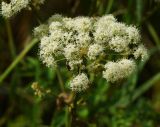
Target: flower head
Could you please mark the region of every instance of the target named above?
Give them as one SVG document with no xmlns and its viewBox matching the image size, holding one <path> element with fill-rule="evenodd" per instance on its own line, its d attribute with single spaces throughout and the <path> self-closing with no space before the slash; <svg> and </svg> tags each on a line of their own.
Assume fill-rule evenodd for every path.
<svg viewBox="0 0 160 127">
<path fill-rule="evenodd" d="M 126 28 L 127 37 L 127 41 L 128 39 L 131 44 L 136 44 L 140 42 L 140 36 L 139 31 L 136 27 L 132 26 L 130 26 Z"/>
<path fill-rule="evenodd" d="M 102 74 L 105 79 L 109 82 L 113 83 L 121 80 L 126 78 L 133 73 L 136 68 L 136 59 L 144 60 L 147 56 L 147 50 L 144 46 L 140 41 L 140 37 L 138 29 L 135 27 L 126 25 L 123 23 L 119 23 L 112 15 L 108 15 L 100 17 L 95 18 L 83 17 L 70 18 L 55 14 L 49 20 L 47 25 L 42 26 L 35 28 L 35 35 L 39 37 L 41 42 L 40 45 L 40 57 L 43 63 L 50 67 L 52 67 L 57 63 L 59 56 L 64 58 L 66 65 L 72 73 L 77 75 L 70 83 L 70 88 L 74 91 L 82 91 L 88 88 L 89 80 L 87 76 L 88 74 L 96 71 L 97 74 Z"/>
<path fill-rule="evenodd" d="M 123 59 L 117 62 L 109 62 L 105 64 L 105 71 L 103 71 L 103 76 L 108 82 L 112 82 L 113 83 L 117 81 L 121 80 L 127 77 L 128 77 L 128 75 L 132 74 L 135 69 L 136 69 L 136 65 L 134 61 L 132 60 L 127 59 Z"/>
<path fill-rule="evenodd" d="M 2 11 L 2 15 L 6 18 L 9 18 L 14 15 L 21 11 L 21 10 L 26 8 L 30 8 L 30 4 L 31 4 L 35 7 L 38 7 L 39 9 L 39 5 L 44 3 L 45 0 L 10 0 L 10 3 L 2 2 L 2 6 L 1 7 Z"/>
<path fill-rule="evenodd" d="M 1 12 L 3 16 L 7 18 L 11 16 L 12 15 L 12 11 L 11 4 L 10 4 L 3 2 L 2 3 L 2 7 L 1 8 L 2 12 Z"/>
<path fill-rule="evenodd" d="M 48 25 L 43 24 L 39 26 L 34 29 L 34 36 L 40 39 L 48 34 L 49 31 L 48 26 Z"/>
<path fill-rule="evenodd" d="M 110 42 L 108 43 L 110 47 L 110 49 L 114 50 L 116 52 L 124 52 L 129 51 L 128 42 L 127 43 L 128 39 L 127 41 L 126 39 L 122 37 L 117 36 L 115 37 L 114 37 L 110 40 L 112 41 L 108 41 Z"/>
<path fill-rule="evenodd" d="M 145 45 L 139 45 L 138 47 L 133 54 L 136 59 L 140 58 L 142 62 L 143 61 L 145 60 L 149 57 L 147 49 L 143 46 Z"/>
<path fill-rule="evenodd" d="M 104 47 L 102 45 L 98 44 L 92 44 L 94 45 L 90 45 L 88 52 L 88 54 L 87 54 L 89 58 L 89 59 L 94 60 L 95 60 L 97 56 L 98 56 L 104 51 Z"/>
<path fill-rule="evenodd" d="M 73 78 L 73 80 L 71 80 L 70 85 L 71 90 L 74 91 L 80 92 L 86 90 L 89 86 L 89 80 L 86 74 L 82 73 Z"/>
</svg>

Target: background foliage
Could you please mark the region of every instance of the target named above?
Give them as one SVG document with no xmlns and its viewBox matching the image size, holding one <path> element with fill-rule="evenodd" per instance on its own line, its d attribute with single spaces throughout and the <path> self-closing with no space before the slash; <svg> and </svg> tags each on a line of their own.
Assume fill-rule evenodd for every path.
<svg viewBox="0 0 160 127">
<path fill-rule="evenodd" d="M 57 0 L 46 0 L 45 4 L 41 7 L 40 11 L 29 11 L 25 10 L 9 20 L 6 20 L 2 17 L 0 17 L 0 126 L 9 127 L 70 127 L 71 125 L 74 127 L 156 127 L 160 126 L 160 35 L 160 1 L 158 0 Z M 33 28 L 39 24 L 38 19 L 44 22 L 53 14 L 58 13 L 72 17 L 81 15 L 90 16 L 101 16 L 105 14 L 112 13 L 121 22 L 138 26 L 141 31 L 143 41 L 148 48 L 150 53 L 150 58 L 149 60 L 139 64 L 138 70 L 127 80 L 121 83 L 113 85 L 108 83 L 103 79 L 92 75 L 92 87 L 87 91 L 82 93 L 78 93 L 75 99 L 74 107 L 71 105 L 67 106 L 67 102 L 72 94 L 68 88 L 68 82 L 70 78 L 70 72 L 61 64 L 58 69 L 48 69 L 40 62 L 37 54 L 38 52 L 38 44 L 36 39 L 33 39 L 32 32 Z M 40 98 L 34 95 L 34 92 L 31 88 L 31 84 L 34 82 L 38 83 L 42 89 L 46 89 L 51 88 L 52 92 Z"/>
</svg>

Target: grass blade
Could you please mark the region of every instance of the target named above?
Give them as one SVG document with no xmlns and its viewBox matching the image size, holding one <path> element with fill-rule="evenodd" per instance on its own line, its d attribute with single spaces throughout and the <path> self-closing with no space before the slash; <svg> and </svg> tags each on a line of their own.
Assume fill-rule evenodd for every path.
<svg viewBox="0 0 160 127">
<path fill-rule="evenodd" d="M 149 23 L 147 23 L 148 31 L 149 29 L 150 34 L 158 47 L 160 47 L 160 39 L 156 31 L 153 26 Z"/>
<path fill-rule="evenodd" d="M 160 81 L 160 73 L 157 74 L 152 78 L 150 80 L 143 84 L 142 85 L 139 89 L 135 90 L 135 91 L 132 98 L 132 102 L 142 95 L 143 94 L 157 82 Z"/>
<path fill-rule="evenodd" d="M 0 83 L 4 82 L 3 81 L 9 74 L 17 65 L 23 58 L 30 50 L 38 41 L 37 39 L 34 39 L 30 42 L 32 43 L 29 43 L 26 47 L 17 57 L 12 63 L 4 72 L 0 77 Z"/>
</svg>

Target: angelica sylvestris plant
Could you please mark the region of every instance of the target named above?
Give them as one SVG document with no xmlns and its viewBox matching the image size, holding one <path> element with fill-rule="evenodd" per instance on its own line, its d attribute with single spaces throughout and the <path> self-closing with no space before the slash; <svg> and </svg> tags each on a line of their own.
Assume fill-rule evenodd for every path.
<svg viewBox="0 0 160 127">
<path fill-rule="evenodd" d="M 11 0 L 10 3 L 2 2 L 1 5 L 1 13 L 5 18 L 9 18 L 19 12 L 23 9 L 26 8 L 31 9 L 31 7 L 33 7 L 37 9 L 39 8 L 40 4 L 43 4 L 45 0 Z"/>
<path fill-rule="evenodd" d="M 47 66 L 53 68 L 62 60 L 66 60 L 66 66 L 69 66 L 69 71 L 73 71 L 73 76 L 70 82 L 70 87 L 72 90 L 77 92 L 85 90 L 90 87 L 89 74 L 96 72 L 96 74 L 100 75 L 104 78 L 109 82 L 114 83 L 121 80 L 126 78 L 133 73 L 136 69 L 136 61 L 143 61 L 148 57 L 147 50 L 141 42 L 140 34 L 138 29 L 134 26 L 129 26 L 119 22 L 111 15 L 107 15 L 100 17 L 78 17 L 72 18 L 64 17 L 60 15 L 53 15 L 46 24 L 43 24 L 33 30 L 36 37 L 40 39 L 39 49 L 40 47 L 39 55 L 42 62 Z"/>
</svg>

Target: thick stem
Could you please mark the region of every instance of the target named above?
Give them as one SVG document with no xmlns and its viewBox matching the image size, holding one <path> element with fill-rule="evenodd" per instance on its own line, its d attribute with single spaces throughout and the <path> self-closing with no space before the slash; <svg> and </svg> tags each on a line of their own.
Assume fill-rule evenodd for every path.
<svg viewBox="0 0 160 127">
<path fill-rule="evenodd" d="M 76 93 L 73 92 L 72 94 L 73 98 L 72 106 L 70 114 L 71 116 L 71 127 L 75 127 L 76 125 L 75 126 L 76 122 L 76 116 L 77 118 L 76 114 L 77 102 Z"/>
<path fill-rule="evenodd" d="M 65 127 L 71 127 L 71 121 L 70 108 L 67 106 L 65 110 L 66 110 L 66 116 Z"/>
</svg>

